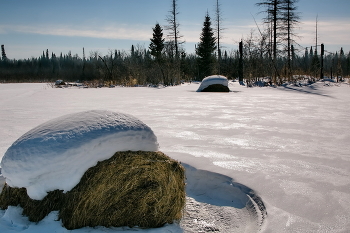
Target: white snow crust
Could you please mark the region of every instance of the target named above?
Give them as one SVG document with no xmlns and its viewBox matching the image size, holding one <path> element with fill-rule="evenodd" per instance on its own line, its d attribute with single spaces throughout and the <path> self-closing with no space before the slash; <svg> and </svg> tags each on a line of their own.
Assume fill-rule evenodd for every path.
<svg viewBox="0 0 350 233">
<path fill-rule="evenodd" d="M 10 207 L 5 210 L 0 210 L 0 232 L 36 233 L 43 232 L 78 233 L 102 233 L 131 232 L 154 233 L 223 232 L 227 233 L 238 232 L 321 232 L 349 232 L 350 226 L 350 133 L 350 79 L 343 83 L 339 83 L 327 81 L 308 84 L 307 80 L 296 85 L 292 84 L 275 87 L 258 87 L 248 88 L 236 82 L 229 82 L 229 88 L 237 90 L 226 95 L 213 95 L 209 93 L 196 93 L 199 83 L 184 84 L 180 86 L 161 88 L 138 87 L 134 88 L 52 88 L 44 84 L 0 84 L 0 159 L 16 139 L 39 124 L 60 115 L 99 108 L 117 112 L 121 110 L 138 118 L 152 128 L 161 147 L 161 152 L 195 169 L 190 169 L 186 166 L 186 183 L 187 201 L 184 218 L 180 223 L 168 224 L 163 227 L 153 229 L 88 227 L 70 231 L 62 227 L 55 210 L 39 223 L 29 222 L 22 214 L 21 207 Z M 251 190 L 260 197 L 266 208 L 266 215 L 259 213 L 263 207 L 255 197 L 250 194 Z M 245 202 L 251 199 L 255 200 L 254 208 L 249 207 Z M 0 190 L 3 182 L 0 174 Z"/>
<path fill-rule="evenodd" d="M 147 151 L 158 151 L 158 146 L 157 139 L 152 130 L 145 124 L 131 115 L 102 110 L 92 110 L 67 115 L 53 119 L 34 128 L 26 133 L 17 140 L 9 147 L 4 156 L 1 163 L 2 171 L 1 171 L 7 182 L 11 187 L 25 187 L 29 196 L 33 199 L 40 200 L 44 198 L 48 192 L 58 189 L 66 192 L 72 189 L 80 180 L 85 171 L 91 167 L 95 166 L 97 162 L 110 158 L 116 151 L 125 151 L 129 150 L 136 151 L 140 150 Z"/>
<path fill-rule="evenodd" d="M 225 76 L 217 75 L 211 75 L 213 76 L 209 76 L 203 79 L 197 91 L 197 92 L 201 92 L 204 89 L 211 85 L 216 84 L 220 84 L 226 86 L 228 86 L 228 80 Z"/>
</svg>

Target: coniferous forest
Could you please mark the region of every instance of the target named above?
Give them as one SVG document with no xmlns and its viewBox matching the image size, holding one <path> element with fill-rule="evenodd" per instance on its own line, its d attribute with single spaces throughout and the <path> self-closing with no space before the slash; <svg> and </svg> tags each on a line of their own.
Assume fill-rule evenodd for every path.
<svg viewBox="0 0 350 233">
<path fill-rule="evenodd" d="M 307 78 L 313 81 L 325 77 L 335 77 L 337 81 L 342 81 L 346 77 L 350 76 L 350 52 L 345 53 L 342 48 L 335 52 L 327 52 L 327 45 L 320 45 L 305 47 L 299 46 L 295 40 L 298 36 L 294 30 L 300 22 L 300 14 L 297 10 L 298 0 L 262 0 L 256 4 L 264 15 L 263 22 L 264 27 L 260 28 L 243 38 L 237 46 L 237 50 L 224 50 L 219 41 L 225 29 L 220 28 L 221 22 L 219 0 L 217 0 L 215 15 L 211 18 L 208 12 L 203 20 L 202 34 L 198 36 L 198 42 L 195 53 L 186 53 L 183 47 L 184 39 L 181 33 L 181 25 L 177 18 L 179 13 L 176 0 L 171 0 L 171 9 L 167 18 L 168 25 L 163 27 L 156 23 L 154 28 L 150 28 L 150 37 L 149 46 L 131 45 L 129 50 L 111 50 L 106 54 L 101 54 L 97 51 L 90 51 L 86 56 L 84 48 L 81 48 L 84 56 L 80 57 L 76 54 L 55 54 L 46 49 L 40 57 L 24 59 L 9 59 L 6 53 L 6 45 L 1 45 L 0 76 L 0 82 L 52 82 L 59 80 L 70 82 L 78 81 L 92 86 L 113 85 L 133 86 L 138 85 L 176 85 L 184 81 L 200 81 L 206 76 L 214 74 L 224 75 L 230 79 L 238 79 L 254 85 L 259 80 L 268 78 L 270 84 L 280 85 L 286 82 L 295 82 L 301 78 Z M 163 30 L 168 31 L 168 36 L 164 36 Z"/>
</svg>

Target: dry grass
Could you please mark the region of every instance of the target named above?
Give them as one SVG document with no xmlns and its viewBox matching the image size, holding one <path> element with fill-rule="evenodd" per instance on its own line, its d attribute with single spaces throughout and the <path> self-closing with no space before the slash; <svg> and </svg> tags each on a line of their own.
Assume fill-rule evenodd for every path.
<svg viewBox="0 0 350 233">
<path fill-rule="evenodd" d="M 53 210 L 59 210 L 59 217 L 66 229 L 74 229 L 89 226 L 104 226 L 108 227 L 115 226 L 137 226 L 147 228 L 160 226 L 181 219 L 185 201 L 185 171 L 181 164 L 160 152 L 146 152 L 142 151 L 134 152 L 128 151 L 126 152 L 118 152 L 110 159 L 100 162 L 95 166 L 86 171 L 79 184 L 70 191 L 65 194 L 58 190 L 51 192 L 41 201 L 36 201 L 29 198 L 24 188 L 12 188 L 6 185 L 0 195 L 0 208 L 4 209 L 9 205 L 19 205 L 23 207 L 23 214 L 27 215 L 31 221 L 39 221 Z"/>
<path fill-rule="evenodd" d="M 0 195 L 0 208 L 5 210 L 9 206 L 15 206 L 20 205 L 23 209 L 23 214 L 28 216 L 29 220 L 34 222 L 38 222 L 48 215 L 52 211 L 58 210 L 62 206 L 62 202 L 64 195 L 62 191 L 56 190 L 48 193 L 48 194 L 44 199 L 39 201 L 31 199 L 28 195 L 25 188 L 13 188 L 5 184 L 5 185 Z"/>
</svg>

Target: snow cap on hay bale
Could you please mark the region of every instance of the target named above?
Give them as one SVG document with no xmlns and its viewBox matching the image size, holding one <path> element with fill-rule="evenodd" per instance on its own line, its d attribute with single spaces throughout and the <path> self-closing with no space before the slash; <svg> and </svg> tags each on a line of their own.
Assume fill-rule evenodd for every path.
<svg viewBox="0 0 350 233">
<path fill-rule="evenodd" d="M 95 166 L 98 162 L 112 157 L 115 152 L 131 150 L 134 151 L 158 151 L 158 145 L 157 139 L 152 130 L 145 124 L 136 118 L 130 115 L 108 111 L 100 110 L 93 110 L 66 115 L 49 121 L 38 126 L 27 132 L 11 145 L 5 154 L 1 162 L 2 172 L 7 184 L 12 187 L 26 188 L 28 194 L 31 199 L 42 200 L 49 192 L 57 189 L 66 192 L 70 190 L 78 184 L 85 171 L 89 168 Z"/>
<path fill-rule="evenodd" d="M 209 76 L 203 79 L 197 91 L 198 92 L 228 92 L 230 91 L 228 87 L 228 80 L 226 77 L 218 75 L 212 75 L 214 76 Z"/>
</svg>

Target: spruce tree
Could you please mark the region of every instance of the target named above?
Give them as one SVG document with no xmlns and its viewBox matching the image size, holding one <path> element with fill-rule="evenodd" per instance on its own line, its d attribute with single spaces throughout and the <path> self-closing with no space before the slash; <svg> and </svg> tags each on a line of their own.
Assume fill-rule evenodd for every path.
<svg viewBox="0 0 350 233">
<path fill-rule="evenodd" d="M 312 59 L 311 62 L 311 67 L 310 65 L 311 71 L 311 75 L 315 77 L 314 78 L 318 77 L 318 76 L 320 69 L 320 62 L 319 57 L 317 53 L 317 51 L 316 49 L 311 58 Z M 311 50 L 310 52 L 310 57 L 311 55 Z"/>
<path fill-rule="evenodd" d="M 309 56 L 308 49 L 306 46 L 305 50 L 303 64 L 303 68 L 306 72 L 309 68 Z"/>
<path fill-rule="evenodd" d="M 346 59 L 346 66 L 345 64 L 346 70 L 346 74 L 344 75 L 350 75 L 350 50 L 349 52 Z"/>
<path fill-rule="evenodd" d="M 162 52 L 164 48 L 164 45 L 163 30 L 159 24 L 158 22 L 153 29 L 153 37 L 149 46 L 149 48 L 151 51 L 151 55 L 152 55 L 159 61 L 161 60 Z"/>
<path fill-rule="evenodd" d="M 7 58 L 5 51 L 4 45 L 1 45 L 2 56 L 2 60 L 4 61 L 8 59 Z"/>
<path fill-rule="evenodd" d="M 342 47 L 341 47 L 339 55 L 339 57 L 337 65 L 337 83 L 338 81 L 338 77 L 341 76 L 342 78 L 343 74 L 343 63 L 342 65 L 344 58 L 344 52 Z"/>
<path fill-rule="evenodd" d="M 211 20 L 208 13 L 207 13 L 205 17 L 205 21 L 204 22 L 200 39 L 200 41 L 197 45 L 196 50 L 196 54 L 198 55 L 199 73 L 200 78 L 211 75 L 214 70 L 215 60 L 214 52 L 216 49 L 216 38 L 214 37 L 214 33 L 212 28 L 211 25 Z"/>
<path fill-rule="evenodd" d="M 135 56 L 135 49 L 133 44 L 131 47 L 131 57 L 134 58 Z"/>
</svg>

